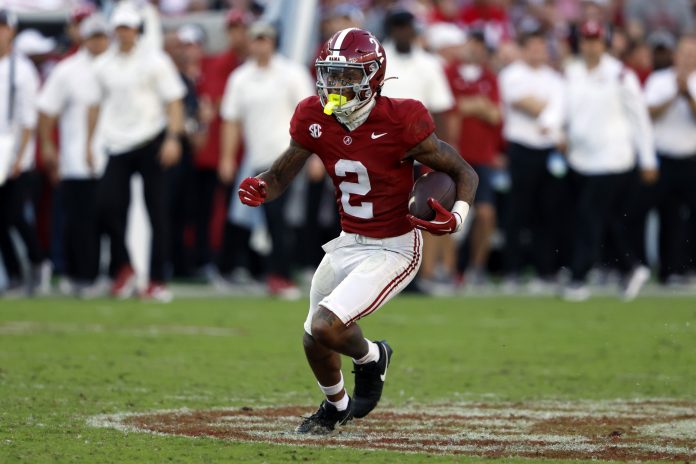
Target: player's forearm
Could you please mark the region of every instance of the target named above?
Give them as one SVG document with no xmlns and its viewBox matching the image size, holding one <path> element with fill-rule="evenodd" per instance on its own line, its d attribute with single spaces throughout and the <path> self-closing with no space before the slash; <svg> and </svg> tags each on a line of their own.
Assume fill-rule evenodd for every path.
<svg viewBox="0 0 696 464">
<path fill-rule="evenodd" d="M 290 145 L 286 150 L 273 164 L 270 169 L 256 176 L 265 181 L 267 194 L 266 201 L 270 201 L 280 196 L 303 167 L 307 159 L 311 156 L 311 152 L 292 141 Z"/>
<path fill-rule="evenodd" d="M 448 174 L 455 182 L 457 189 L 457 201 L 463 201 L 472 206 L 478 182 L 478 177 L 476 173 L 473 169 L 460 155 L 452 146 L 443 141 L 438 139 L 433 133 L 431 135 L 407 153 L 405 158 L 412 158 L 433 169 Z"/>
<path fill-rule="evenodd" d="M 478 176 L 474 170 L 461 156 L 453 147 L 445 142 L 440 141 L 438 150 L 441 154 L 441 158 L 445 161 L 442 165 L 440 170 L 447 173 L 455 182 L 457 189 L 457 200 L 464 201 L 470 205 L 473 205 L 475 194 L 478 184 Z"/>
</svg>

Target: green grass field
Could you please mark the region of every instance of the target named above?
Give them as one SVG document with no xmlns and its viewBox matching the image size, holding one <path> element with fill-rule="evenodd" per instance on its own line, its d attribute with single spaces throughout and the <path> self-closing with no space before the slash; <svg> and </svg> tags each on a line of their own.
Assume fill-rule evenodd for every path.
<svg viewBox="0 0 696 464">
<path fill-rule="evenodd" d="M 476 458 L 406 454 L 393 452 L 239 443 L 208 438 L 171 437 L 88 427 L 87 418 L 97 414 L 182 408 L 197 409 L 240 406 L 303 405 L 314 408 L 322 399 L 303 357 L 301 339 L 307 301 L 292 303 L 263 299 L 189 299 L 164 305 L 104 300 L 84 302 L 60 299 L 32 300 L 0 300 L 0 463 L 77 462 L 332 462 L 389 463 L 406 462 L 457 462 Z M 382 402 L 384 407 L 468 401 L 500 401 L 663 398 L 696 400 L 696 299 L 645 298 L 628 305 L 612 299 L 596 299 L 584 304 L 566 304 L 555 299 L 509 298 L 436 299 L 404 296 L 395 300 L 361 323 L 367 337 L 388 339 L 396 351 Z M 344 374 L 352 390 L 350 366 L 344 364 Z"/>
</svg>

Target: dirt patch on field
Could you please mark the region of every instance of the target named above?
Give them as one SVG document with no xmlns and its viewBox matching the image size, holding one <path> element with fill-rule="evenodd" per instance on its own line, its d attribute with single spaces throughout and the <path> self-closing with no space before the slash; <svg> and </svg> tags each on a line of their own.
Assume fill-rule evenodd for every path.
<svg viewBox="0 0 696 464">
<path fill-rule="evenodd" d="M 237 441 L 314 446 L 327 446 L 437 454 L 459 454 L 477 456 L 646 461 L 653 460 L 696 461 L 696 402 L 663 401 L 556 402 L 514 403 L 465 403 L 454 405 L 420 406 L 397 409 L 378 409 L 366 419 L 352 421 L 333 435 L 320 437 L 298 435 L 293 432 L 301 417 L 314 411 L 302 407 L 246 408 L 195 411 L 182 410 L 148 413 L 99 416 L 89 420 L 92 425 L 129 431 L 197 437 L 204 436 Z"/>
</svg>

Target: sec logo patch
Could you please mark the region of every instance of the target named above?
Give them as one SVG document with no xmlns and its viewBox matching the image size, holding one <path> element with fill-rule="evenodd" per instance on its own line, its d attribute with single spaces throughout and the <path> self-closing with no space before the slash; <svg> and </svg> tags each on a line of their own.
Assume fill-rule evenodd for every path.
<svg viewBox="0 0 696 464">
<path fill-rule="evenodd" d="M 309 130 L 310 133 L 313 138 L 319 138 L 322 134 L 322 130 L 321 125 L 315 123 L 315 124 L 310 125 Z"/>
<path fill-rule="evenodd" d="M 345 136 L 343 139 L 343 143 L 346 145 L 350 145 L 352 142 L 352 138 L 349 136 Z"/>
</svg>

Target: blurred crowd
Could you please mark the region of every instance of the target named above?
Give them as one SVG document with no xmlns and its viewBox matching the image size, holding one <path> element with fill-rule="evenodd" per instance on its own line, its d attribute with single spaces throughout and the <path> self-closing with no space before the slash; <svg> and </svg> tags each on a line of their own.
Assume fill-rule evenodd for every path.
<svg viewBox="0 0 696 464">
<path fill-rule="evenodd" d="M 253 210 L 236 201 L 236 183 L 267 168 L 289 143 L 288 124 L 296 103 L 315 92 L 312 63 L 295 63 L 277 53 L 280 30 L 264 13 L 274 1 L 224 0 L 101 1 L 64 4 L 72 9 L 64 32 L 57 37 L 23 27 L 11 10 L 0 10 L 0 251 L 2 258 L 0 292 L 31 295 L 51 291 L 52 284 L 70 295 L 172 299 L 167 283 L 174 279 L 200 280 L 223 286 L 264 285 L 269 294 L 293 299 L 322 257 L 321 245 L 340 233 L 333 188 L 318 159 L 313 158 L 283 198 Z M 382 96 L 420 99 L 433 115 L 439 137 L 457 148 L 481 179 L 468 230 L 454 237 L 426 237 L 423 266 L 412 291 L 446 295 L 463 288 L 545 293 L 561 287 L 564 298 L 580 301 L 590 296 L 591 284 L 618 283 L 624 297 L 631 300 L 652 274 L 667 287 L 690 288 L 696 285 L 696 45 L 693 3 L 687 0 L 338 0 L 318 2 L 319 36 L 314 49 L 340 29 L 362 26 L 382 40 L 387 54 L 387 77 Z M 133 174 L 141 178 L 151 231 L 148 285 L 139 289 L 126 238 Z M 223 15 L 228 47 L 220 54 L 207 53 L 207 30 L 194 23 L 163 29 L 161 17 L 213 9 Z"/>
</svg>

